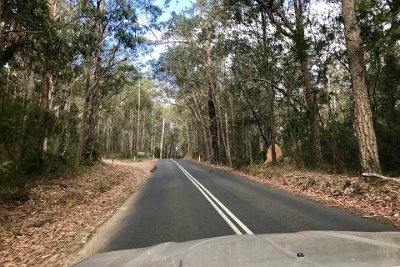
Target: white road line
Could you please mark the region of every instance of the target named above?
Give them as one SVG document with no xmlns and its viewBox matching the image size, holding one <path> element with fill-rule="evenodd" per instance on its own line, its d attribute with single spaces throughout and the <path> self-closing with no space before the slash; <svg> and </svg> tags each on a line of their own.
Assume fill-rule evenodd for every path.
<svg viewBox="0 0 400 267">
<path fill-rule="evenodd" d="M 209 202 L 220 215 L 227 223 L 231 228 L 237 235 L 242 235 L 242 233 L 240 231 L 234 224 L 221 210 L 209 197 L 195 182 L 192 178 L 191 178 L 182 170 L 189 180 L 193 183 Z M 178 166 L 179 168 L 181 167 L 179 166 Z"/>
<path fill-rule="evenodd" d="M 214 201 L 230 216 L 247 234 L 253 234 L 253 232 L 246 226 L 222 203 L 207 189 L 199 182 L 189 173 L 188 173 L 199 185 L 203 190 L 207 192 Z"/>
<path fill-rule="evenodd" d="M 233 224 L 233 222 L 220 210 L 223 209 L 229 217 L 232 219 L 243 229 L 246 234 L 254 235 L 254 233 L 246 226 L 220 201 L 207 189 L 199 182 L 185 169 L 178 163 L 175 160 L 171 159 L 185 175 L 199 190 L 206 198 L 215 209 L 234 231 L 234 232 L 239 235 L 243 233 Z M 218 203 L 219 207 L 215 204 Z M 215 201 L 216 203 L 213 202 Z"/>
</svg>

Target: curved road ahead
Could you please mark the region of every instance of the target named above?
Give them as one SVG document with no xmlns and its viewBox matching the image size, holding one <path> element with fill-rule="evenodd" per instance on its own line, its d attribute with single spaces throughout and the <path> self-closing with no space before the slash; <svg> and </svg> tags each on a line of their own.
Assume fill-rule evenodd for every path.
<svg viewBox="0 0 400 267">
<path fill-rule="evenodd" d="M 99 252 L 145 247 L 169 241 L 179 242 L 212 237 L 239 234 L 257 234 L 293 232 L 311 230 L 388 231 L 398 231 L 399 229 L 351 214 L 332 207 L 327 207 L 320 204 L 252 181 L 228 174 L 224 172 L 198 165 L 190 161 L 165 159 L 158 161 L 157 168 L 149 179 L 136 194 L 135 199 L 126 211 L 124 216 L 117 226 L 118 228 Z"/>
</svg>

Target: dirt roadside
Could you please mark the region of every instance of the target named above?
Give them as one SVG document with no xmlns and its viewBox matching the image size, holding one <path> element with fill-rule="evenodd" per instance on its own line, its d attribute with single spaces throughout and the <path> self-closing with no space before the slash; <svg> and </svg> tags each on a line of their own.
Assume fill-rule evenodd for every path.
<svg viewBox="0 0 400 267">
<path fill-rule="evenodd" d="M 361 177 L 344 174 L 336 175 L 313 171 L 303 170 L 299 170 L 292 167 L 275 167 L 268 165 L 258 165 L 251 167 L 244 171 L 239 171 L 227 166 L 218 165 L 205 162 L 200 162 L 193 160 L 193 162 L 202 165 L 215 168 L 267 185 L 302 196 L 306 197 L 329 206 L 334 206 L 351 212 L 359 215 L 365 218 L 371 218 L 400 228 L 400 181 L 384 181 L 379 179 L 374 182 L 367 182 Z"/>
<path fill-rule="evenodd" d="M 0 266 L 69 266 L 71 262 L 71 255 L 75 254 L 89 241 L 96 229 L 111 217 L 114 213 L 150 175 L 155 163 L 150 161 L 139 162 L 117 161 L 106 161 L 106 164 L 97 165 L 91 168 L 83 174 L 71 178 L 48 181 L 38 181 L 31 185 L 29 191 L 29 197 L 27 201 L 15 203 L 6 203 L 0 202 Z"/>
</svg>

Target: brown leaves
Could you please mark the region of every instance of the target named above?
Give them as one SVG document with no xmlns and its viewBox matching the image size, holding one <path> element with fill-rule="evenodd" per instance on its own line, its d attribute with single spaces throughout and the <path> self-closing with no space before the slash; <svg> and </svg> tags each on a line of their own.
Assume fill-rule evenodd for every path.
<svg viewBox="0 0 400 267">
<path fill-rule="evenodd" d="M 29 198 L 26 202 L 12 203 L 0 203 L 0 266 L 6 266 L 66 266 L 70 264 L 68 256 L 78 250 L 87 242 L 98 226 L 104 222 L 112 215 L 114 210 L 127 199 L 138 186 L 144 182 L 148 176 L 155 163 L 149 162 L 128 163 L 109 165 L 97 165 L 77 177 L 51 181 L 41 181 L 30 185 Z"/>
</svg>

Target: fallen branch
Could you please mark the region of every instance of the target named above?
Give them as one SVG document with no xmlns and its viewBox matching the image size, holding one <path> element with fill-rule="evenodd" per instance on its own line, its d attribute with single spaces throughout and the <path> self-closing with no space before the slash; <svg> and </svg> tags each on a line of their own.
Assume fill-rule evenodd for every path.
<svg viewBox="0 0 400 267">
<path fill-rule="evenodd" d="M 379 178 L 385 180 L 390 180 L 398 182 L 400 182 L 400 179 L 398 178 L 389 177 L 374 173 L 362 173 L 362 176 L 366 178 Z"/>
</svg>

